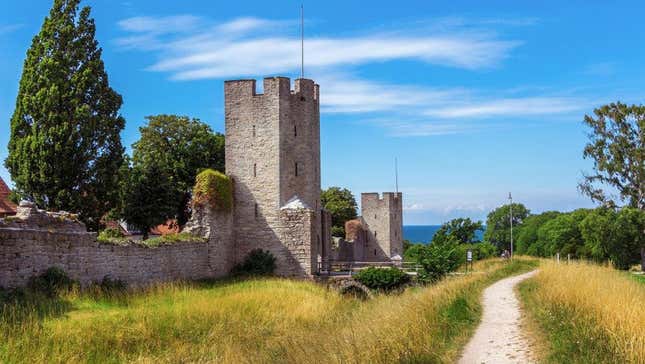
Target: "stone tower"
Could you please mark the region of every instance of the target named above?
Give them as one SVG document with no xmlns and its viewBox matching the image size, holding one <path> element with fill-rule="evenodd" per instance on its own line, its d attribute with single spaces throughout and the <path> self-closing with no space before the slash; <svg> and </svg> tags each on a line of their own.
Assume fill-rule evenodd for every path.
<svg viewBox="0 0 645 364">
<path fill-rule="evenodd" d="M 402 241 L 402 193 L 385 192 L 381 199 L 378 193 L 363 193 L 361 196 L 361 205 L 362 217 L 367 234 L 364 254 L 363 258 L 367 261 L 378 261 L 387 260 L 397 255 L 402 256 L 403 252 Z"/>
<path fill-rule="evenodd" d="M 283 275 L 298 276 L 314 274 L 317 268 L 317 257 L 320 253 L 322 234 L 320 204 L 320 133 L 319 86 L 309 79 L 297 79 L 292 91 L 289 77 L 264 78 L 262 95 L 257 93 L 255 80 L 225 81 L 226 172 L 234 181 L 234 237 L 237 262 L 241 260 L 253 249 L 258 248 L 271 251 L 277 259 L 277 273 Z"/>
</svg>

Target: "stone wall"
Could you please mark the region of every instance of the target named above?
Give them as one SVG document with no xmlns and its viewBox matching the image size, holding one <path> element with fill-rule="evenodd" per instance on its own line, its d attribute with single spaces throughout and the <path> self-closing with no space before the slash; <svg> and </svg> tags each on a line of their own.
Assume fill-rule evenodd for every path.
<svg viewBox="0 0 645 364">
<path fill-rule="evenodd" d="M 212 240 L 205 242 L 182 242 L 156 247 L 149 247 L 132 243 L 125 245 L 104 244 L 96 241 L 96 234 L 86 232 L 82 223 L 75 221 L 73 215 L 61 213 L 53 214 L 38 210 L 27 204 L 19 206 L 17 216 L 10 219 L 0 220 L 0 287 L 16 287 L 25 285 L 31 277 L 36 276 L 53 266 L 61 268 L 84 286 L 94 282 L 100 282 L 105 277 L 122 280 L 133 286 L 147 285 L 151 283 L 178 280 L 191 280 L 226 275 L 229 270 L 228 249 L 223 249 Z"/>
</svg>

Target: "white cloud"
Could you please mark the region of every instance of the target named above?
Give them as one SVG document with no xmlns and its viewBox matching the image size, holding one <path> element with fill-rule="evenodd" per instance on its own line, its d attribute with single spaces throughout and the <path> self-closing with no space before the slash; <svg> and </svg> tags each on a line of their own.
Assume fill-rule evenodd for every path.
<svg viewBox="0 0 645 364">
<path fill-rule="evenodd" d="M 405 28 L 352 36 L 337 37 L 321 36 L 307 38 L 305 45 L 305 72 L 321 85 L 321 109 L 324 114 L 342 113 L 363 114 L 358 120 L 383 127 L 393 136 L 428 136 L 470 132 L 482 129 L 484 125 L 475 121 L 482 118 L 528 116 L 564 113 L 580 109 L 583 102 L 573 98 L 545 95 L 518 96 L 514 91 L 472 90 L 456 87 L 427 87 L 378 82 L 355 77 L 351 70 L 361 65 L 398 60 L 414 60 L 424 63 L 472 70 L 497 66 L 521 41 L 500 39 L 494 32 L 474 31 L 472 27 L 494 24 L 525 26 L 536 22 L 534 18 L 478 20 L 471 24 L 462 18 L 441 19 L 434 27 Z M 188 15 L 163 17 L 136 17 L 119 21 L 119 27 L 128 34 L 116 40 L 124 48 L 155 52 L 157 59 L 148 67 L 150 71 L 168 73 L 173 80 L 191 80 L 296 73 L 300 67 L 300 41 L 297 37 L 297 22 L 270 20 L 252 17 L 240 17 L 227 22 L 213 23 L 204 18 Z"/>
<path fill-rule="evenodd" d="M 23 24 L 6 24 L 4 25 L 0 25 L 0 35 L 8 34 L 13 32 L 23 27 Z"/>
<path fill-rule="evenodd" d="M 200 21 L 200 17 L 189 15 L 177 15 L 179 16 L 156 17 L 144 16 L 128 18 L 118 22 L 119 27 L 123 30 L 135 33 L 148 33 L 156 35 L 174 33 L 188 32 L 196 28 Z"/>
<path fill-rule="evenodd" d="M 300 67 L 300 42 L 294 28 L 291 36 L 278 34 L 292 23 L 248 17 L 238 18 L 231 21 L 207 26 L 201 18 L 188 15 L 164 17 L 138 17 L 126 19 L 119 22 L 121 29 L 131 34 L 117 39 L 118 44 L 143 50 L 160 49 L 158 61 L 151 65 L 150 70 L 169 72 L 172 78 L 180 80 L 245 76 L 267 73 L 293 72 Z M 476 69 L 496 66 L 514 48 L 521 42 L 498 39 L 489 35 L 476 35 L 472 33 L 428 34 L 418 31 L 404 34 L 398 32 L 378 33 L 366 36 L 342 37 L 309 37 L 305 44 L 306 66 L 312 69 L 346 66 L 400 59 L 411 59 L 426 63 L 469 69 Z M 155 44 L 154 48 L 149 47 L 151 43 Z M 186 30 L 193 30 L 187 35 Z"/>
<path fill-rule="evenodd" d="M 446 107 L 429 109 L 424 112 L 425 115 L 435 117 L 451 119 L 452 118 L 475 118 L 501 116 L 525 116 L 555 114 L 579 110 L 582 106 L 580 101 L 574 98 L 562 97 L 520 97 L 516 98 L 489 100 Z"/>
</svg>

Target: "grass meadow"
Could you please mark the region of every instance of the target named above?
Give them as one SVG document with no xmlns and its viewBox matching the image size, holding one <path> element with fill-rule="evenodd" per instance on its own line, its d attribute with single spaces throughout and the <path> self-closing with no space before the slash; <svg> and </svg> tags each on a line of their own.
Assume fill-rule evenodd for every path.
<svg viewBox="0 0 645 364">
<path fill-rule="evenodd" d="M 530 327 L 538 328 L 533 332 L 544 344 L 543 361 L 547 363 L 645 363 L 645 284 L 626 274 L 610 268 L 586 263 L 558 264 L 548 261 L 541 264 L 540 271 L 536 276 L 522 283 L 519 288 L 524 306 L 529 313 Z"/>
<path fill-rule="evenodd" d="M 517 259 L 512 263 L 492 259 L 476 263 L 475 270 L 482 272 L 447 278 L 432 286 L 410 288 L 398 295 L 377 295 L 374 299 L 365 301 L 343 296 L 318 284 L 310 282 L 274 278 L 204 283 L 178 283 L 161 285 L 138 292 L 110 295 L 97 292 L 72 292 L 61 297 L 45 298 L 23 297 L 15 304 L 4 305 L 0 317 L 0 362 L 14 363 L 69 362 L 117 363 L 122 362 L 150 363 L 189 362 L 268 363 L 372 363 L 417 362 L 446 363 L 454 361 L 478 322 L 481 314 L 479 299 L 483 288 L 499 278 L 533 269 L 537 264 L 537 260 Z"/>
</svg>

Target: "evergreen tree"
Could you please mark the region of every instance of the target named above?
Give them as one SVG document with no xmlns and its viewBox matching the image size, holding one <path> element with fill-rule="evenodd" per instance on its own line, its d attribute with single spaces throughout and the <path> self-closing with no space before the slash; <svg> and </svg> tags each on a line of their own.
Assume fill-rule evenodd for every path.
<svg viewBox="0 0 645 364">
<path fill-rule="evenodd" d="M 122 217 L 130 224 L 141 230 L 144 240 L 148 238 L 149 229 L 165 222 L 170 218 L 174 216 L 176 206 L 175 202 L 176 196 L 174 187 L 170 177 L 165 168 L 161 167 L 160 163 L 150 163 L 145 165 L 138 165 L 133 167 L 127 174 L 127 180 L 124 184 L 122 213 Z"/>
<path fill-rule="evenodd" d="M 122 104 L 122 97 L 110 87 L 101 56 L 102 51 L 95 39 L 95 25 L 88 6 L 78 12 L 79 0 L 55 0 L 49 16 L 45 18 L 41 31 L 34 37 L 25 61 L 14 113 L 11 120 L 11 135 L 8 147 L 9 153 L 5 163 L 20 196 L 33 201 L 42 208 L 78 212 L 90 229 L 97 229 L 101 217 L 114 206 L 118 198 L 118 170 L 121 166 L 124 152 L 119 133 L 124 127 L 125 122 L 118 112 Z"/>
</svg>

